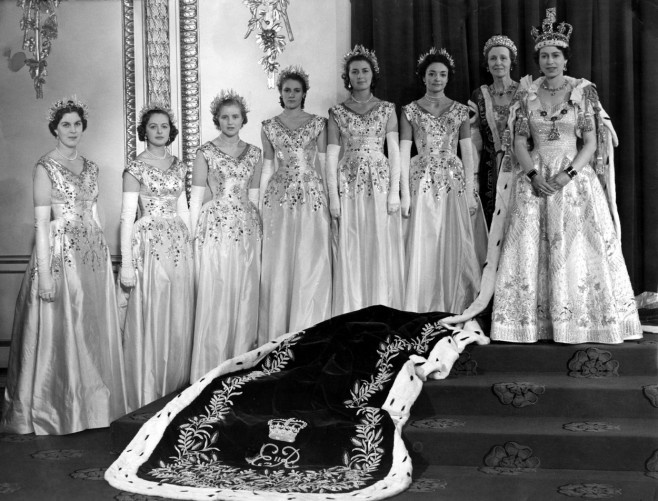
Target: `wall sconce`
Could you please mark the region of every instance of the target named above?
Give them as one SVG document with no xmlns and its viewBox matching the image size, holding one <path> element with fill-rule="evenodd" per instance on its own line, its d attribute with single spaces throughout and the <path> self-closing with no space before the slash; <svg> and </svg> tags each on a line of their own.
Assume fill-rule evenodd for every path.
<svg viewBox="0 0 658 501">
<path fill-rule="evenodd" d="M 17 5 L 23 9 L 23 16 L 20 22 L 20 27 L 24 34 L 23 41 L 23 49 L 32 53 L 32 57 L 25 60 L 34 83 L 37 99 L 43 98 L 43 92 L 42 88 L 47 74 L 47 58 L 50 52 L 52 39 L 57 38 L 58 28 L 56 10 L 61 0 L 18 0 Z"/>
<path fill-rule="evenodd" d="M 268 88 L 274 88 L 279 65 L 276 59 L 286 46 L 286 40 L 284 36 L 279 34 L 281 27 L 281 20 L 283 20 L 290 42 L 294 39 L 287 11 L 289 0 L 243 0 L 244 4 L 248 7 L 252 15 L 248 23 L 248 30 L 244 38 L 248 38 L 254 29 L 258 29 L 256 40 L 265 54 L 259 61 L 268 75 Z"/>
</svg>

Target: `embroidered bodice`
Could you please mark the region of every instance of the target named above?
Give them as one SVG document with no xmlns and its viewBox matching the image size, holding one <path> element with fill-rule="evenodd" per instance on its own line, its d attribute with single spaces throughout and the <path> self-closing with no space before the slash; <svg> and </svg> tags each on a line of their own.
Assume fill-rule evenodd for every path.
<svg viewBox="0 0 658 501">
<path fill-rule="evenodd" d="M 98 196 L 98 166 L 93 162 L 83 157 L 83 170 L 77 175 L 52 158 L 44 156 L 36 163 L 45 169 L 50 179 L 52 187 L 51 194 L 52 210 L 55 218 L 76 219 L 81 220 L 83 213 L 90 211 Z"/>
<path fill-rule="evenodd" d="M 277 171 L 289 175 L 298 176 L 309 170 L 315 171 L 314 162 L 317 149 L 317 138 L 325 127 L 327 119 L 314 115 L 299 127 L 293 130 L 289 128 L 277 117 L 263 121 L 263 131 L 275 149 L 275 155 L 279 163 L 279 167 Z"/>
<path fill-rule="evenodd" d="M 403 111 L 412 126 L 416 146 L 420 155 L 439 155 L 449 153 L 456 154 L 459 141 L 459 133 L 461 125 L 468 117 L 468 107 L 455 101 L 446 112 L 437 117 L 420 107 L 415 101 L 403 107 Z"/>
<path fill-rule="evenodd" d="M 176 216 L 176 207 L 177 201 L 184 188 L 187 166 L 181 161 L 174 157 L 171 166 L 163 171 L 145 162 L 138 160 L 132 160 L 124 170 L 135 177 L 140 182 L 139 203 L 143 216 L 149 216 L 171 218 Z"/>
<path fill-rule="evenodd" d="M 538 98 L 528 104 L 528 110 L 530 130 L 534 143 L 534 150 L 542 156 L 552 157 L 556 155 L 574 157 L 577 152 L 577 137 L 576 133 L 577 123 L 577 114 L 574 106 L 565 101 L 554 106 L 543 106 Z"/>
<path fill-rule="evenodd" d="M 363 115 L 355 112 L 343 104 L 338 104 L 331 109 L 342 139 L 345 151 L 344 155 L 368 155 L 374 153 L 383 153 L 386 133 L 386 126 L 391 115 L 395 110 L 393 103 L 381 101 Z"/>
<path fill-rule="evenodd" d="M 213 142 L 206 142 L 199 150 L 206 160 L 208 167 L 208 173 L 207 182 L 212 194 L 213 200 L 219 200 L 227 202 L 239 202 L 246 203 L 248 199 L 248 190 L 257 166 L 261 157 L 261 150 L 254 145 L 248 144 L 238 157 L 234 157 L 222 151 Z"/>
<path fill-rule="evenodd" d="M 314 211 L 326 206 L 326 199 L 321 177 L 315 168 L 315 159 L 317 148 L 317 139 L 326 124 L 326 119 L 315 115 L 297 129 L 291 130 L 277 117 L 263 121 L 263 131 L 273 146 L 278 163 L 278 168 L 268 185 L 264 200 L 264 204 L 269 207 L 274 203 L 287 206 L 291 209 L 299 204 L 311 203 Z"/>
</svg>

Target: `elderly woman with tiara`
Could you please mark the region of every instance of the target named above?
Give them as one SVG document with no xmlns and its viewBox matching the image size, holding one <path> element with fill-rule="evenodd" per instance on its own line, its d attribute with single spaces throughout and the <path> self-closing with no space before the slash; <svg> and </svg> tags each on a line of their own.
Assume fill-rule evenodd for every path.
<svg viewBox="0 0 658 501">
<path fill-rule="evenodd" d="M 445 49 L 432 49 L 419 58 L 417 73 L 426 88 L 424 96 L 402 108 L 400 127 L 401 139 L 401 158 L 402 214 L 409 217 L 406 244 L 406 292 L 404 309 L 411 311 L 437 311 L 460 312 L 473 301 L 479 289 L 480 281 L 480 264 L 477 258 L 471 216 L 478 208 L 474 192 L 473 162 L 468 107 L 445 96 L 445 88 L 455 70 L 454 61 Z M 416 144 L 419 155 L 410 160 L 412 138 Z M 456 155 L 459 147 L 461 158 Z"/>
<path fill-rule="evenodd" d="M 194 313 L 194 285 L 192 244 L 188 227 L 190 223 L 185 190 L 186 164 L 167 151 L 167 146 L 173 142 L 178 132 L 172 110 L 163 103 L 151 103 L 142 109 L 139 116 L 138 135 L 140 140 L 146 142 L 146 149 L 127 165 L 124 171 L 120 235 L 121 241 L 120 301 L 124 303 L 122 310 L 122 324 L 129 405 L 133 410 L 178 389 L 189 382 Z M 141 215 L 135 223 L 138 203 Z"/>
<path fill-rule="evenodd" d="M 327 159 L 327 181 L 330 203 L 330 213 L 337 222 L 335 257 L 334 261 L 333 314 L 339 314 L 378 304 L 401 308 L 404 300 L 404 247 L 400 209 L 400 158 L 397 115 L 393 103 L 378 100 L 373 93 L 380 75 L 379 65 L 374 52 L 357 44 L 353 50 L 346 54 L 343 61 L 343 82 L 351 95 L 346 101 L 331 108 L 329 112 Z M 385 142 L 388 150 L 388 159 L 384 154 Z M 343 156 L 338 162 L 342 144 Z"/>
<path fill-rule="evenodd" d="M 258 201 L 258 186 L 262 157 L 260 148 L 240 140 L 240 131 L 247 122 L 248 109 L 244 98 L 232 90 L 224 90 L 212 101 L 210 110 L 219 135 L 199 148 L 193 167 L 190 209 L 194 238 L 197 300 L 191 374 L 191 380 L 195 381 L 222 362 L 246 352 L 255 346 L 257 338 L 262 229 L 257 207 Z M 203 204 L 206 188 L 210 189 L 212 199 Z"/>
<path fill-rule="evenodd" d="M 1 430 L 11 433 L 68 434 L 91 428 L 107 427 L 114 420 L 127 412 L 124 389 L 123 361 L 112 266 L 97 209 L 99 166 L 78 153 L 78 145 L 88 123 L 88 107 L 74 97 L 58 101 L 49 109 L 48 128 L 57 141 L 55 148 L 40 158 L 35 167 L 33 189 L 36 235 L 35 250 L 26 271 L 16 304 Z"/>
<path fill-rule="evenodd" d="M 259 318 L 259 340 L 261 344 L 288 332 L 294 332 L 331 317 L 332 286 L 331 249 L 330 239 L 331 231 L 327 196 L 324 187 L 324 165 L 326 146 L 326 119 L 303 111 L 309 86 L 309 75 L 300 67 L 290 66 L 281 71 L 277 83 L 282 113 L 263 122 L 261 136 L 264 154 L 264 161 L 260 184 L 260 193 L 263 223 L 262 273 Z"/>
<path fill-rule="evenodd" d="M 518 90 L 518 82 L 513 81 L 510 74 L 517 62 L 517 48 L 512 40 L 503 35 L 495 35 L 488 39 L 483 47 L 484 66 L 493 79 L 491 84 L 481 86 L 474 91 L 468 104 L 474 114 L 471 120 L 471 136 L 475 154 L 476 182 L 476 192 L 479 194 L 487 224 L 490 224 L 494 210 L 498 170 L 505 151 L 510 144 L 510 136 L 507 127 L 510 106 Z"/>
<path fill-rule="evenodd" d="M 611 149 L 617 138 L 608 116 L 603 110 L 594 85 L 586 80 L 566 76 L 565 72 L 570 56 L 571 24 L 555 22 L 555 9 L 549 9 L 540 30 L 534 27 L 531 32 L 535 42 L 535 58 L 544 76 L 533 81 L 529 76 L 521 80 L 517 98 L 509 113 L 516 163 L 508 153 L 504 158 L 498 181 L 498 191 L 481 294 L 463 315 L 449 319 L 452 324 L 479 314 L 494 295 L 491 336 L 494 340 L 526 343 L 547 340 L 565 343 L 620 343 L 625 340 L 640 338 L 642 334 L 633 292 L 621 250 L 619 221 L 615 201 L 614 163 Z"/>
</svg>

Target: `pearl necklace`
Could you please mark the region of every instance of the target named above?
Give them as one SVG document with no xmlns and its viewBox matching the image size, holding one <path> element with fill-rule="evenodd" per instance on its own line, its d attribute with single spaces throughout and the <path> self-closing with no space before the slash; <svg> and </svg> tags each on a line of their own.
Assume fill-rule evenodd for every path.
<svg viewBox="0 0 658 501">
<path fill-rule="evenodd" d="M 504 86 L 502 91 L 496 90 L 495 86 L 493 84 L 489 86 L 489 90 L 492 95 L 497 95 L 498 97 L 502 97 L 506 94 L 511 95 L 517 87 L 514 83 L 513 83 L 506 87 Z"/>
<path fill-rule="evenodd" d="M 541 87 L 546 90 L 552 95 L 550 96 L 555 96 L 556 94 L 557 93 L 565 89 L 569 83 L 566 79 L 560 86 L 553 88 L 549 87 L 546 82 L 546 80 L 545 80 L 541 82 Z"/>
<path fill-rule="evenodd" d="M 76 160 L 78 156 L 78 152 L 76 148 L 74 156 L 70 158 L 66 156 L 61 152 L 57 146 L 55 148 L 58 154 L 64 159 L 69 160 L 67 161 L 72 161 Z"/>
<path fill-rule="evenodd" d="M 437 97 L 431 96 L 430 95 L 426 93 L 424 97 L 429 101 L 433 103 L 439 103 L 446 98 L 445 94 L 441 94 L 441 95 Z"/>
<path fill-rule="evenodd" d="M 153 153 L 147 148 L 144 153 L 145 155 L 149 156 L 153 159 L 159 160 L 163 160 L 167 157 L 168 153 L 166 149 L 165 150 L 164 154 L 162 157 L 158 156 Z"/>
<path fill-rule="evenodd" d="M 351 95 L 351 99 L 355 102 L 359 104 L 365 104 L 369 102 L 374 98 L 374 94 L 370 94 L 370 96 L 367 100 L 361 101 L 355 99 L 353 95 Z"/>
</svg>

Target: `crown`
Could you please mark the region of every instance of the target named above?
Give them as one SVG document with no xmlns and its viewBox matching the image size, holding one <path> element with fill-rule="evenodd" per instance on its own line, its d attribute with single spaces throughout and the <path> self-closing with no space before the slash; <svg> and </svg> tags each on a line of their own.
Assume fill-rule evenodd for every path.
<svg viewBox="0 0 658 501">
<path fill-rule="evenodd" d="M 175 122 L 175 118 L 174 114 L 172 110 L 168 105 L 163 102 L 157 101 L 153 101 L 142 108 L 139 114 L 139 122 L 141 123 L 144 116 L 148 113 L 153 111 L 157 111 L 168 115 L 170 121 L 173 125 Z"/>
<path fill-rule="evenodd" d="M 53 121 L 57 112 L 62 109 L 69 107 L 75 107 L 81 109 L 83 114 L 82 118 L 88 119 L 89 111 L 87 105 L 81 101 L 77 99 L 77 96 L 73 95 L 73 96 L 64 98 L 59 100 L 51 105 L 48 112 L 47 118 L 49 123 Z"/>
<path fill-rule="evenodd" d="M 269 437 L 272 439 L 292 443 L 294 442 L 298 433 L 307 426 L 307 423 L 301 420 L 293 418 L 287 419 L 273 419 L 268 421 L 269 429 Z"/>
<path fill-rule="evenodd" d="M 213 116 L 215 116 L 220 108 L 223 104 L 229 101 L 234 101 L 238 102 L 240 106 L 244 109 L 245 114 L 249 112 L 246 102 L 243 97 L 238 94 L 232 89 L 225 89 L 220 92 L 220 94 L 215 97 L 211 103 L 210 110 Z"/>
<path fill-rule="evenodd" d="M 509 37 L 502 35 L 494 35 L 486 41 L 483 49 L 483 53 L 485 60 L 487 57 L 487 53 L 491 48 L 500 46 L 505 47 L 509 49 L 511 54 L 515 57 L 517 56 L 517 48 L 513 41 Z"/>
<path fill-rule="evenodd" d="M 556 7 L 546 9 L 546 17 L 542 23 L 542 31 L 540 32 L 536 27 L 532 27 L 531 34 L 535 43 L 535 52 L 545 46 L 569 47 L 569 40 L 574 26 L 565 22 L 558 23 L 556 32 L 553 26 L 556 21 Z"/>
<path fill-rule="evenodd" d="M 352 58 L 356 56 L 363 56 L 369 60 L 373 68 L 374 73 L 378 75 L 380 71 L 377 58 L 374 50 L 369 50 L 362 45 L 356 44 L 352 50 L 344 55 L 343 59 L 343 63 L 345 67 L 345 73 L 347 73 L 347 64 L 350 60 Z"/>
<path fill-rule="evenodd" d="M 434 46 L 429 51 L 419 57 L 418 62 L 418 66 L 419 68 L 426 58 L 432 55 L 440 55 L 446 58 L 449 64 L 450 68 L 454 73 L 455 69 L 455 64 L 453 59 L 447 51 L 443 48 L 437 50 Z"/>
<path fill-rule="evenodd" d="M 277 87 L 280 88 L 285 80 L 290 79 L 288 78 L 296 76 L 303 79 L 305 86 L 307 92 L 310 88 L 310 82 L 308 72 L 307 74 L 299 64 L 295 66 L 289 66 L 283 69 L 279 74 L 277 81 Z"/>
</svg>

